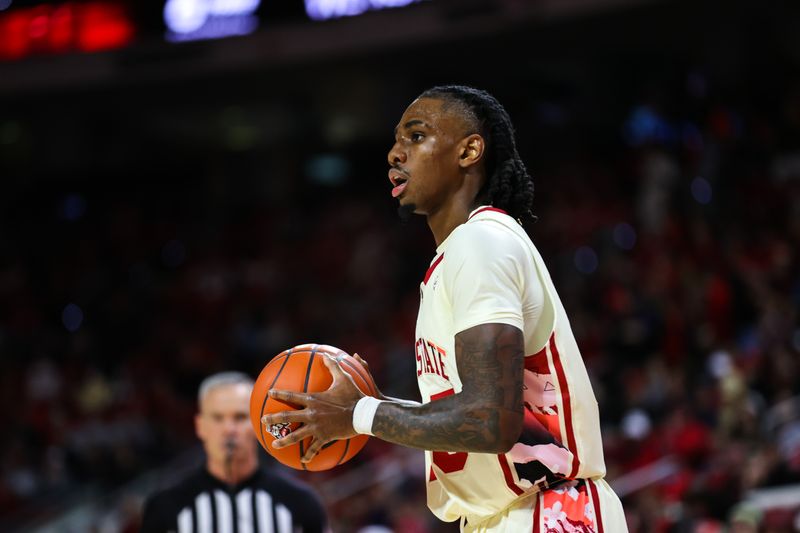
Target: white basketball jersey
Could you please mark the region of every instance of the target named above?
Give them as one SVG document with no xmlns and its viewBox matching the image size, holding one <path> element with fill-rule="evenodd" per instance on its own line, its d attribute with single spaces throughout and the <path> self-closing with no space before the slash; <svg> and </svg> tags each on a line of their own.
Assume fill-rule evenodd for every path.
<svg viewBox="0 0 800 533">
<path fill-rule="evenodd" d="M 472 522 L 500 512 L 516 500 L 565 479 L 602 477 L 605 473 L 597 404 L 588 376 L 566 315 L 541 256 L 522 227 L 502 210 L 484 206 L 472 212 L 467 222 L 459 226 L 441 243 L 421 285 L 421 302 L 416 328 L 416 354 L 418 383 L 424 403 L 459 392 L 462 386 L 455 355 L 455 334 L 477 325 L 489 323 L 509 324 L 523 330 L 525 345 L 525 429 L 519 443 L 506 454 L 425 452 L 428 505 L 435 515 L 446 522 L 465 517 Z"/>
</svg>

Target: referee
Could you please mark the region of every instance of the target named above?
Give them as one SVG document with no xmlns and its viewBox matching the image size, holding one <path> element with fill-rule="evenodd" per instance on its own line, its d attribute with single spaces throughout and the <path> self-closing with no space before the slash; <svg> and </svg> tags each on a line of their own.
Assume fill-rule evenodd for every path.
<svg viewBox="0 0 800 533">
<path fill-rule="evenodd" d="M 245 374 L 237 372 L 223 372 L 207 377 L 200 385 L 198 396 L 199 412 L 195 418 L 196 434 L 203 444 L 207 458 L 205 465 L 169 489 L 152 495 L 145 503 L 141 529 L 142 533 L 293 533 L 297 531 L 308 533 L 320 533 L 327 530 L 327 518 L 319 499 L 310 488 L 279 476 L 269 470 L 259 466 L 257 442 L 249 420 L 249 399 L 254 381 Z"/>
</svg>

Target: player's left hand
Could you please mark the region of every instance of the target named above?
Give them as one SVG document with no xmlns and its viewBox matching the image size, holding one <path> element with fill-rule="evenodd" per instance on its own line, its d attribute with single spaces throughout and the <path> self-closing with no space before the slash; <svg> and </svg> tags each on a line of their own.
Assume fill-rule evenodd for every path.
<svg viewBox="0 0 800 533">
<path fill-rule="evenodd" d="M 350 438 L 357 434 L 353 428 L 352 417 L 355 405 L 364 395 L 355 384 L 352 377 L 341 369 L 338 362 L 332 357 L 327 355 L 322 359 L 334 379 L 328 390 L 320 393 L 301 393 L 278 390 L 269 390 L 269 396 L 274 399 L 303 407 L 297 410 L 287 410 L 262 416 L 261 423 L 268 427 L 273 424 L 290 423 L 299 423 L 303 425 L 283 438 L 273 441 L 272 446 L 279 449 L 296 444 L 306 438 L 313 437 L 312 441 L 301 461 L 306 463 L 312 460 L 325 444 L 334 440 Z"/>
</svg>

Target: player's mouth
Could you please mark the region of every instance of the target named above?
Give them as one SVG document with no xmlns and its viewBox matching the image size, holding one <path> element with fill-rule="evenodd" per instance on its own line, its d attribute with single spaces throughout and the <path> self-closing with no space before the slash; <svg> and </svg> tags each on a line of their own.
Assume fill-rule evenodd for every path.
<svg viewBox="0 0 800 533">
<path fill-rule="evenodd" d="M 397 168 L 393 168 L 388 171 L 389 179 L 393 186 L 391 193 L 394 198 L 399 197 L 404 191 L 407 185 L 408 179 L 407 174 Z"/>
</svg>

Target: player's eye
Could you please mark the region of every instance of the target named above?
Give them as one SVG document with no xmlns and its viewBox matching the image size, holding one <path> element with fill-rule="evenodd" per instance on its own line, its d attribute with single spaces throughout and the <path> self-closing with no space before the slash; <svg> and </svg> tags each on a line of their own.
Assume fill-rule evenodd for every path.
<svg viewBox="0 0 800 533">
<path fill-rule="evenodd" d="M 413 132 L 410 136 L 411 141 L 415 143 L 421 142 L 424 139 L 425 135 L 419 132 Z"/>
</svg>

